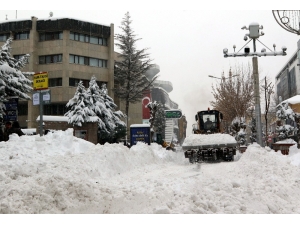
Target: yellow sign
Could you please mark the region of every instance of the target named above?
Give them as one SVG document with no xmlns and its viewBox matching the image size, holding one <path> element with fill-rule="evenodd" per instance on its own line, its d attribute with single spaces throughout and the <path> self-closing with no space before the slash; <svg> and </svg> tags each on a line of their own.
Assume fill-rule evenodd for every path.
<svg viewBox="0 0 300 225">
<path fill-rule="evenodd" d="M 47 89 L 48 87 L 48 74 L 47 72 L 44 72 L 40 73 L 34 74 L 33 79 L 33 88 L 36 90 L 43 89 Z"/>
</svg>

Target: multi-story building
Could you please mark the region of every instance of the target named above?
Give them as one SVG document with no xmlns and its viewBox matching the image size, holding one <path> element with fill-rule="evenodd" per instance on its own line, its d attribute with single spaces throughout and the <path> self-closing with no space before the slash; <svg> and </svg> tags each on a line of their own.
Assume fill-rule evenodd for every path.
<svg viewBox="0 0 300 225">
<path fill-rule="evenodd" d="M 283 101 L 296 95 L 300 94 L 300 39 L 297 44 L 297 49 L 294 54 L 290 58 L 277 75 L 276 78 L 276 93 L 278 97 L 281 96 L 282 100 Z"/>
<path fill-rule="evenodd" d="M 49 79 L 49 88 L 51 91 L 51 104 L 44 106 L 44 115 L 63 115 L 66 111 L 66 104 L 74 95 L 78 83 L 81 79 L 86 87 L 94 74 L 99 84 L 106 82 L 109 96 L 114 97 L 113 91 L 114 83 L 114 61 L 116 57 L 114 50 L 114 24 L 105 25 L 88 22 L 70 18 L 55 18 L 51 17 L 44 19 L 39 19 L 35 17 L 31 17 L 31 19 L 18 19 L 0 22 L 0 45 L 3 45 L 7 38 L 12 34 L 14 38 L 12 45 L 12 49 L 11 53 L 16 59 L 25 54 L 30 54 L 29 62 L 24 71 L 39 73 L 40 72 L 47 72 Z M 37 128 L 36 120 L 39 115 L 39 106 L 33 106 L 33 101 L 23 101 L 19 100 L 18 117 L 21 127 L 26 128 Z"/>
<path fill-rule="evenodd" d="M 148 122 L 150 117 L 149 110 L 145 107 L 149 101 L 156 101 L 163 104 L 165 110 L 178 109 L 178 104 L 170 99 L 169 94 L 173 89 L 173 84 L 169 81 L 155 80 L 153 86 L 154 86 L 149 93 L 146 93 L 143 102 L 143 122 L 146 123 Z M 184 115 L 181 119 L 166 119 L 166 124 L 165 133 L 164 137 L 167 142 L 171 142 L 173 138 L 177 138 L 178 142 L 182 143 L 186 136 L 186 120 Z M 146 76 L 151 79 L 161 71 L 158 65 L 156 65 L 148 71 L 147 70 Z"/>
<path fill-rule="evenodd" d="M 113 98 L 118 107 L 121 111 L 125 112 L 125 103 L 116 97 L 113 92 L 114 84 L 114 61 L 118 60 L 118 53 L 114 51 L 114 24 L 106 25 L 89 22 L 71 18 L 60 18 L 50 17 L 43 19 L 32 17 L 29 19 L 20 19 L 8 20 L 0 22 L 0 46 L 3 45 L 9 36 L 13 35 L 14 39 L 11 46 L 11 53 L 13 57 L 18 58 L 25 54 L 30 54 L 29 62 L 23 71 L 38 73 L 47 71 L 49 80 L 49 88 L 51 92 L 51 103 L 43 106 L 43 115 L 52 115 L 63 116 L 66 111 L 66 103 L 74 96 L 79 80 L 83 81 L 84 86 L 87 87 L 92 76 L 95 76 L 100 86 L 103 82 L 107 85 L 108 95 Z M 22 128 L 37 128 L 38 124 L 36 120 L 40 113 L 39 106 L 33 105 L 33 101 L 19 100 L 18 107 L 18 119 Z M 170 99 L 168 93 L 173 89 L 171 81 L 156 81 L 155 86 L 151 92 L 152 99 L 163 103 L 166 109 L 178 109 L 178 105 Z M 135 104 L 130 104 L 129 113 L 129 121 L 128 128 L 132 124 L 138 124 L 143 123 L 143 109 L 140 103 Z M 157 65 L 150 70 L 145 74 L 149 78 L 154 76 L 160 71 Z M 172 135 L 173 129 L 178 130 L 177 120 L 172 122 Z"/>
</svg>

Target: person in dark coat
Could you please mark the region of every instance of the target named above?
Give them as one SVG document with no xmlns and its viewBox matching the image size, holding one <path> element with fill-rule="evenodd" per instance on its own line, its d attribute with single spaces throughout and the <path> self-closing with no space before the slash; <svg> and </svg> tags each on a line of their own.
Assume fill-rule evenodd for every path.
<svg viewBox="0 0 300 225">
<path fill-rule="evenodd" d="M 2 123 L 0 126 L 0 141 L 4 141 L 4 133 L 2 127 Z"/>
<path fill-rule="evenodd" d="M 5 124 L 5 126 L 3 136 L 4 141 L 8 141 L 9 137 L 9 133 L 8 132 L 12 125 L 13 124 L 9 121 L 8 120 Z"/>
<path fill-rule="evenodd" d="M 14 121 L 11 128 L 8 130 L 8 135 L 12 134 L 13 133 L 19 134 L 17 135 L 19 136 L 25 135 L 22 131 L 21 129 L 18 121 Z"/>
</svg>

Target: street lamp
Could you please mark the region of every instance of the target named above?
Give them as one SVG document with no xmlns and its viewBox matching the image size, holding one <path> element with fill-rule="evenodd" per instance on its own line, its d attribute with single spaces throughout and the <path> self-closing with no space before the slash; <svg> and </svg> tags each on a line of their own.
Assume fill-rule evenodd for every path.
<svg viewBox="0 0 300 225">
<path fill-rule="evenodd" d="M 220 80 L 227 79 L 232 78 L 233 77 L 238 76 L 240 75 L 235 75 L 228 77 L 223 77 L 221 78 L 210 75 L 207 76 L 211 78 L 222 79 Z"/>
<path fill-rule="evenodd" d="M 236 46 L 234 44 L 234 53 L 228 53 L 228 49 L 226 48 L 223 49 L 223 53 L 225 58 L 230 57 L 238 57 L 242 56 L 245 57 L 249 56 L 253 56 L 252 61 L 253 67 L 254 89 L 256 119 L 257 141 L 260 146 L 263 146 L 262 137 L 261 113 L 260 104 L 259 85 L 258 64 L 257 60 L 257 56 L 261 57 L 262 56 L 274 56 L 281 55 L 285 56 L 287 48 L 283 46 L 281 51 L 275 51 L 276 45 L 273 43 L 274 51 L 271 50 L 258 40 L 259 37 L 264 35 L 264 31 L 258 31 L 263 29 L 262 24 L 260 27 L 258 23 L 250 23 L 249 27 L 243 26 L 241 29 L 249 30 L 249 34 L 245 34 L 244 39 L 246 42 L 250 37 L 250 39 L 240 50 L 236 52 L 235 51 Z M 267 53 L 265 47 L 260 52 L 256 52 L 256 40 L 260 42 L 263 45 L 271 51 Z M 253 41 L 253 52 L 250 51 L 250 47 L 246 46 L 250 41 Z M 239 51 L 244 48 L 244 53 Z"/>
</svg>

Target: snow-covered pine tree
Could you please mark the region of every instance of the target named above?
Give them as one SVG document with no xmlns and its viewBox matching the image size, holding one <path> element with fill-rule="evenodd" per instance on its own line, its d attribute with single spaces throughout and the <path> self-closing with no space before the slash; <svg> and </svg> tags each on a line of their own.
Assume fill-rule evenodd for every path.
<svg viewBox="0 0 300 225">
<path fill-rule="evenodd" d="M 89 122 L 99 122 L 99 118 L 95 119 L 96 115 L 92 109 L 90 99 L 90 97 L 84 87 L 82 81 L 80 81 L 77 88 L 73 98 L 69 100 L 66 106 L 68 110 L 65 114 L 68 118 L 68 123 L 73 125 L 82 126 L 82 123 Z"/>
<path fill-rule="evenodd" d="M 295 113 L 291 108 L 288 103 L 289 102 L 282 102 L 277 106 L 276 111 L 276 115 L 279 120 L 284 121 L 285 124 L 282 124 L 276 127 L 276 132 L 278 136 L 279 140 L 287 139 L 288 137 L 297 135 L 298 127 L 297 129 L 297 124 L 295 121 L 296 114 Z"/>
<path fill-rule="evenodd" d="M 1 94 L 0 101 L 0 117 L 2 119 L 4 102 L 6 101 L 8 97 L 18 97 L 22 99 L 27 99 L 27 100 L 31 99 L 28 94 L 32 91 L 32 81 L 27 78 L 35 73 L 31 72 L 23 72 L 21 71 L 26 65 L 30 56 L 27 54 L 22 57 L 18 60 L 12 57 L 10 52 L 11 48 L 11 44 L 13 39 L 11 36 L 0 49 L 0 96 Z"/>
<path fill-rule="evenodd" d="M 116 83 L 116 88 L 113 90 L 117 97 L 124 101 L 125 101 L 125 113 L 127 117 L 126 119 L 128 124 L 129 103 L 133 103 L 140 102 L 144 95 L 144 91 L 149 89 L 154 81 L 158 77 L 156 76 L 150 81 L 146 78 L 145 73 L 147 71 L 154 65 L 151 63 L 152 59 L 149 59 L 149 54 L 145 52 L 147 49 L 138 50 L 136 47 L 136 42 L 141 38 L 137 39 L 131 27 L 132 20 L 130 18 L 129 12 L 127 12 L 121 23 L 120 29 L 122 30 L 123 34 L 116 34 L 115 38 L 117 42 L 116 45 L 120 50 L 120 60 L 115 61 L 114 75 Z"/>
<path fill-rule="evenodd" d="M 101 94 L 104 100 L 105 105 L 108 111 L 108 113 L 103 115 L 103 119 L 101 118 L 105 123 L 107 128 L 109 128 L 110 134 L 106 139 L 109 142 L 115 142 L 120 138 L 124 137 L 126 134 L 126 124 L 120 119 L 125 117 L 123 113 L 120 110 L 116 111 L 117 106 L 114 102 L 114 101 L 108 94 L 106 84 L 102 84 L 101 89 Z"/>
<path fill-rule="evenodd" d="M 92 76 L 87 92 L 90 98 L 91 108 L 99 119 L 99 123 L 98 123 L 100 134 L 100 143 L 111 142 L 115 142 L 119 138 L 125 136 L 126 126 L 124 122 L 120 119 L 125 115 L 120 111 L 115 111 L 117 107 L 113 100 L 107 93 L 107 89 L 105 84 L 103 84 L 100 89 L 97 83 L 95 76 Z"/>
<path fill-rule="evenodd" d="M 153 134 L 155 132 L 154 127 L 154 121 L 155 121 L 158 103 L 155 100 L 154 102 L 150 102 L 145 106 L 150 109 L 150 118 L 149 120 L 151 133 Z"/>
<path fill-rule="evenodd" d="M 166 120 L 165 115 L 165 111 L 163 105 L 159 102 L 153 101 L 155 102 L 149 102 L 147 106 L 150 110 L 151 117 L 150 118 L 149 122 L 150 122 L 152 127 L 153 127 L 154 132 L 162 134 L 162 139 L 166 138 L 165 137 L 165 122 Z M 154 111 L 155 109 L 155 113 Z"/>
<path fill-rule="evenodd" d="M 257 135 L 256 128 L 256 119 L 253 117 L 252 116 L 250 123 L 249 122 L 249 127 L 251 131 L 250 138 L 249 136 L 251 143 L 256 142 L 257 142 L 256 139 L 257 138 L 256 135 Z"/>
<path fill-rule="evenodd" d="M 232 134 L 235 138 L 239 144 L 244 145 L 245 145 L 246 141 L 246 131 L 245 133 L 246 128 L 245 119 L 243 118 L 236 118 L 232 121 L 231 128 Z"/>
</svg>

